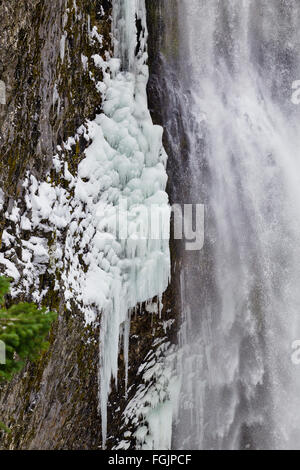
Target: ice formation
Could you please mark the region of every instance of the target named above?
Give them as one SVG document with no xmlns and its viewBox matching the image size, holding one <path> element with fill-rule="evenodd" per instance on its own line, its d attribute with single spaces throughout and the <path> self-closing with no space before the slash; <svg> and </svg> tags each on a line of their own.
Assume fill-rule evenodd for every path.
<svg viewBox="0 0 300 470">
<path fill-rule="evenodd" d="M 176 347 L 166 340 L 166 338 L 159 338 L 154 341 L 152 350 L 148 352 L 144 362 L 139 368 L 138 375 L 142 377 L 142 382 L 137 388 L 135 395 L 129 402 L 123 414 L 124 439 L 116 446 L 116 450 L 127 450 L 130 445 L 130 440 L 135 439 L 135 448 L 139 450 L 162 450 L 171 449 L 172 429 L 173 420 L 177 413 L 179 396 L 180 385 L 178 376 L 175 371 L 175 366 L 177 359 L 177 352 Z M 130 430 L 131 426 L 134 430 L 133 434 Z"/>
<path fill-rule="evenodd" d="M 115 57 L 105 60 L 97 53 L 93 56 L 94 64 L 102 69 L 104 80 L 95 84 L 103 99 L 103 112 L 81 126 L 74 137 L 68 139 L 53 158 L 53 166 L 63 182 L 58 186 L 49 177 L 44 181 L 39 181 L 28 171 L 24 184 L 26 209 L 21 211 L 21 201 L 17 201 L 4 215 L 16 225 L 15 234 L 6 229 L 1 242 L 5 245 L 5 257 L 1 252 L 0 261 L 6 274 L 15 279 L 12 295 L 28 294 L 39 303 L 48 292 L 41 291 L 39 276 L 47 272 L 55 274 L 59 269 L 60 274 L 54 289 L 63 288 L 66 308 L 71 310 L 72 305 L 84 312 L 86 323 L 92 323 L 101 318 L 100 331 L 99 403 L 102 419 L 103 446 L 105 446 L 107 430 L 107 404 L 112 378 L 117 381 L 120 336 L 124 336 L 125 359 L 128 355 L 128 340 L 130 328 L 130 311 L 140 303 L 162 296 L 168 284 L 170 273 L 169 239 L 170 209 L 165 189 L 167 181 L 165 152 L 162 145 L 162 128 L 153 125 L 147 105 L 146 87 L 148 75 L 146 44 L 147 36 L 145 6 L 143 1 L 122 0 L 114 2 L 113 15 L 115 38 Z M 89 143 L 76 175 L 71 173 L 64 158 L 82 137 Z M 96 28 L 89 25 L 90 40 L 96 49 L 103 41 Z M 19 240 L 18 252 L 22 254 L 18 259 L 14 236 L 33 231 L 37 236 Z M 171 397 L 167 390 L 156 398 L 153 407 Z M 160 425 L 154 414 L 148 413 L 148 425 L 153 427 Z M 136 17 L 143 22 L 137 49 Z M 65 40 L 63 35 L 61 42 L 60 57 L 65 60 Z M 60 99 L 55 85 L 53 93 L 53 105 Z M 137 437 L 138 442 L 145 441 L 140 428 Z M 171 444 L 164 439 L 163 447 Z M 88 59 L 81 57 L 86 67 Z M 163 407 L 170 409 L 169 401 Z"/>
</svg>

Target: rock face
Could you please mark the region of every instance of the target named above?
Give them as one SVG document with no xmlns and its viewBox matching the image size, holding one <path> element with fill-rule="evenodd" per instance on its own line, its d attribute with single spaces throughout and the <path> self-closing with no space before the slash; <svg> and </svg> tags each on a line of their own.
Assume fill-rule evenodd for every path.
<svg viewBox="0 0 300 470">
<path fill-rule="evenodd" d="M 56 147 L 73 134 L 85 118 L 92 118 L 101 106 L 101 98 L 91 78 L 101 80 L 100 71 L 94 66 L 91 56 L 96 51 L 103 54 L 110 49 L 110 21 L 111 5 L 109 1 L 66 0 L 56 0 L 52 2 L 31 0 L 22 2 L 1 2 L 1 30 L 0 77 L 6 86 L 6 104 L 1 106 L 0 180 L 3 196 L 1 219 L 1 234 L 5 231 L 13 237 L 14 242 L 10 249 L 2 242 L 2 252 L 20 272 L 21 279 L 25 264 L 20 261 L 20 242 L 40 233 L 24 229 L 6 217 L 17 198 L 25 207 L 23 182 L 27 170 L 38 179 L 43 179 L 51 164 Z M 13 432 L 1 436 L 1 447 L 13 449 L 95 449 L 101 446 L 101 429 L 97 398 L 98 332 L 96 327 L 88 331 L 84 326 L 80 311 L 66 311 L 62 291 L 53 289 L 58 273 L 50 273 L 46 264 L 38 279 L 38 290 L 48 289 L 48 293 L 42 302 L 50 308 L 59 310 L 59 319 L 51 334 L 51 349 L 37 364 L 29 364 L 24 373 L 1 391 L 1 419 L 7 423 Z M 70 169 L 75 171 L 87 143 L 80 141 L 67 157 Z M 33 296 L 35 288 L 32 284 L 26 292 L 22 291 L 17 295 L 17 299 L 35 300 Z M 91 35 L 93 25 L 104 38 L 101 46 Z M 47 237 L 50 246 L 55 234 L 48 232 Z M 60 180 L 63 175 L 57 174 L 52 177 Z M 87 72 L 86 61 L 90 67 Z"/>
<path fill-rule="evenodd" d="M 19 186 L 26 168 L 41 176 L 49 166 L 49 160 L 55 152 L 56 145 L 67 137 L 72 135 L 85 118 L 89 118 L 94 115 L 101 102 L 82 60 L 82 54 L 90 61 L 89 66 L 94 67 L 90 57 L 95 51 L 94 41 L 90 41 L 89 24 L 95 24 L 106 39 L 101 50 L 110 50 L 110 23 L 108 17 L 111 6 L 109 2 L 94 1 L 90 2 L 58 0 L 50 3 L 32 0 L 23 2 L 1 2 L 2 23 L 0 66 L 1 79 L 6 83 L 6 103 L 1 110 L 1 173 L 5 175 L 3 183 L 13 198 L 21 192 Z M 101 14 L 102 3 L 107 13 Z M 99 71 L 95 68 L 93 73 L 99 76 Z"/>
<path fill-rule="evenodd" d="M 33 204 L 38 193 L 36 182 L 46 180 L 55 188 L 63 188 L 66 200 L 71 208 L 74 191 L 69 183 L 83 157 L 83 153 L 89 144 L 82 131 L 69 145 L 63 145 L 87 119 L 92 119 L 101 111 L 102 95 L 94 84 L 102 80 L 102 71 L 91 57 L 96 53 L 104 59 L 112 51 L 111 36 L 111 1 L 107 0 L 28 0 L 21 2 L 12 0 L 8 3 L 0 0 L 1 17 L 0 22 L 0 79 L 5 85 L 5 104 L 0 104 L 0 234 L 2 242 L 0 252 L 0 273 L 10 273 L 15 280 L 13 298 L 6 299 L 8 304 L 20 300 L 33 301 L 59 312 L 59 318 L 50 334 L 50 348 L 36 364 L 31 364 L 8 385 L 2 385 L 0 396 L 0 418 L 11 430 L 10 434 L 0 433 L 0 449 L 102 449 L 101 422 L 98 399 L 99 334 L 100 312 L 96 322 L 87 326 L 82 312 L 76 303 L 65 296 L 66 274 L 62 272 L 62 265 L 69 255 L 66 229 L 54 230 L 41 215 L 38 226 L 28 224 L 35 208 Z M 128 387 L 125 391 L 124 350 L 120 350 L 118 386 L 113 388 L 108 405 L 108 431 L 107 448 L 135 448 L 141 446 L 141 437 L 135 431 L 143 424 L 143 432 L 150 435 L 145 417 L 150 405 L 143 398 L 149 390 L 160 396 L 163 404 L 169 401 L 168 382 L 162 379 L 166 366 L 171 376 L 173 368 L 172 359 L 166 365 L 166 356 L 172 356 L 174 337 L 176 330 L 172 285 L 162 300 L 163 310 L 158 314 L 159 299 L 155 298 L 150 305 L 140 305 L 132 315 L 129 345 Z M 63 157 L 65 167 L 53 169 L 53 156 L 57 154 Z M 152 374 L 147 366 L 153 361 L 160 366 Z M 78 254 L 78 267 L 84 271 L 86 267 Z M 29 269 L 35 263 L 34 276 Z M 147 380 L 143 373 L 148 369 Z M 46 202 L 50 194 L 45 192 Z M 57 254 L 63 245 L 63 252 Z"/>
</svg>

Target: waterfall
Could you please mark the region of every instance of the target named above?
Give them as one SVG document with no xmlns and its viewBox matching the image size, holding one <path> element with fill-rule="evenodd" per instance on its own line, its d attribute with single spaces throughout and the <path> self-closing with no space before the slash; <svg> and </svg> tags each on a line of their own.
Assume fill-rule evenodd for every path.
<svg viewBox="0 0 300 470">
<path fill-rule="evenodd" d="M 291 102 L 293 82 L 300 79 L 300 3 L 296 0 L 159 0 L 155 6 L 148 3 L 149 14 L 161 19 L 154 25 L 148 25 L 152 30 L 152 65 L 149 89 L 154 113 L 165 131 L 165 145 L 168 155 L 169 192 L 172 203 L 205 204 L 205 243 L 202 251 L 188 253 L 181 244 L 177 249 L 178 275 L 180 286 L 182 324 L 179 336 L 181 350 L 179 372 L 182 381 L 179 415 L 175 425 L 174 448 L 203 449 L 300 448 L 300 368 L 291 361 L 292 345 L 300 336 L 300 109 Z"/>
</svg>

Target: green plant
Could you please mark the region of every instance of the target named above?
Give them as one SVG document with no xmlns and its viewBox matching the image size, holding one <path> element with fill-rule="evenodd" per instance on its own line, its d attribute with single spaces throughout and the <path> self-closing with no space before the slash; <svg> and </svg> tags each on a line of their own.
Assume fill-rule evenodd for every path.
<svg viewBox="0 0 300 470">
<path fill-rule="evenodd" d="M 5 347 L 5 363 L 0 365 L 0 381 L 10 380 L 14 374 L 21 370 L 25 364 L 27 360 L 34 361 L 40 356 L 40 354 L 48 349 L 49 345 L 47 338 L 52 323 L 58 315 L 54 312 L 48 312 L 45 308 L 39 309 L 35 304 L 22 302 L 11 306 L 7 310 L 5 307 L 5 295 L 9 293 L 10 285 L 10 281 L 4 277 L 0 277 L 0 340 Z M 0 421 L 0 429 L 9 432 L 8 428 Z"/>
</svg>

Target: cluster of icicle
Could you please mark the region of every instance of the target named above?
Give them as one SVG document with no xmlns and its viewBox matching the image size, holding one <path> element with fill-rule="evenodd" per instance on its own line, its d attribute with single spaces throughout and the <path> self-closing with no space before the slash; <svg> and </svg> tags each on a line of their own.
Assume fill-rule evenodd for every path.
<svg viewBox="0 0 300 470">
<path fill-rule="evenodd" d="M 167 157 L 162 145 L 162 127 L 153 125 L 147 105 L 146 85 L 148 80 L 146 11 L 144 0 L 114 0 L 113 5 L 113 35 L 115 39 L 114 57 L 102 58 L 96 51 L 91 58 L 103 73 L 103 81 L 94 83 L 102 97 L 103 110 L 93 121 L 86 121 L 68 141 L 58 147 L 52 163 L 63 184 L 56 184 L 47 175 L 44 181 L 39 181 L 28 171 L 24 184 L 24 202 L 17 200 L 5 216 L 13 228 L 4 231 L 2 241 L 5 252 L 0 254 L 0 264 L 4 266 L 5 273 L 15 279 L 12 295 L 34 293 L 34 301 L 41 302 L 47 291 L 40 288 L 40 276 L 47 272 L 55 277 L 59 271 L 54 290 L 63 289 L 66 309 L 73 311 L 73 305 L 84 313 L 86 324 L 96 323 L 101 316 L 100 334 L 99 407 L 102 416 L 103 448 L 107 437 L 107 405 L 112 379 L 117 380 L 120 337 L 124 339 L 125 365 L 127 371 L 131 311 L 140 304 L 162 296 L 169 282 L 170 270 L 169 237 L 170 209 L 166 192 L 167 175 L 165 170 Z M 65 158 L 66 152 L 72 152 L 80 138 L 84 138 L 89 144 L 75 174 L 71 173 Z M 96 48 L 101 45 L 101 38 L 94 26 L 90 38 Z M 138 39 L 136 21 L 138 17 L 142 26 Z M 87 74 L 87 59 L 82 56 Z M 39 234 L 28 238 L 27 232 Z M 0 193 L 0 209 L 4 196 Z M 59 98 L 54 86 L 55 101 Z M 54 234 L 50 243 L 49 232 Z M 19 251 L 14 248 L 18 242 Z M 17 243 L 14 233 L 19 237 Z"/>
<path fill-rule="evenodd" d="M 148 80 L 147 53 L 146 49 L 147 35 L 145 1 L 129 0 L 120 0 L 113 3 L 113 30 L 115 41 L 115 52 L 116 70 L 107 90 L 99 130 L 100 134 L 104 133 L 105 143 L 109 143 L 113 153 L 120 186 L 120 194 L 127 199 L 127 209 L 124 215 L 130 222 L 130 238 L 121 242 L 120 259 L 110 285 L 109 302 L 104 306 L 100 329 L 100 366 L 99 379 L 103 440 L 105 444 L 107 424 L 107 402 L 110 389 L 111 377 L 117 381 L 118 367 L 118 353 L 120 334 L 124 335 L 125 362 L 128 362 L 128 339 L 130 328 L 130 311 L 140 303 L 151 300 L 155 296 L 161 297 L 168 284 L 170 272 L 169 237 L 170 210 L 165 190 L 167 179 L 165 168 L 166 162 L 166 155 L 162 145 L 162 127 L 153 125 L 147 104 L 146 84 Z M 87 152 L 91 154 L 100 150 L 98 145 L 92 145 Z M 142 27 L 138 37 L 136 22 L 139 18 Z M 150 207 L 152 224 L 148 223 Z M 155 240 L 150 236 L 153 232 L 158 235 Z M 153 227 L 153 223 L 158 223 L 159 227 Z"/>
</svg>

